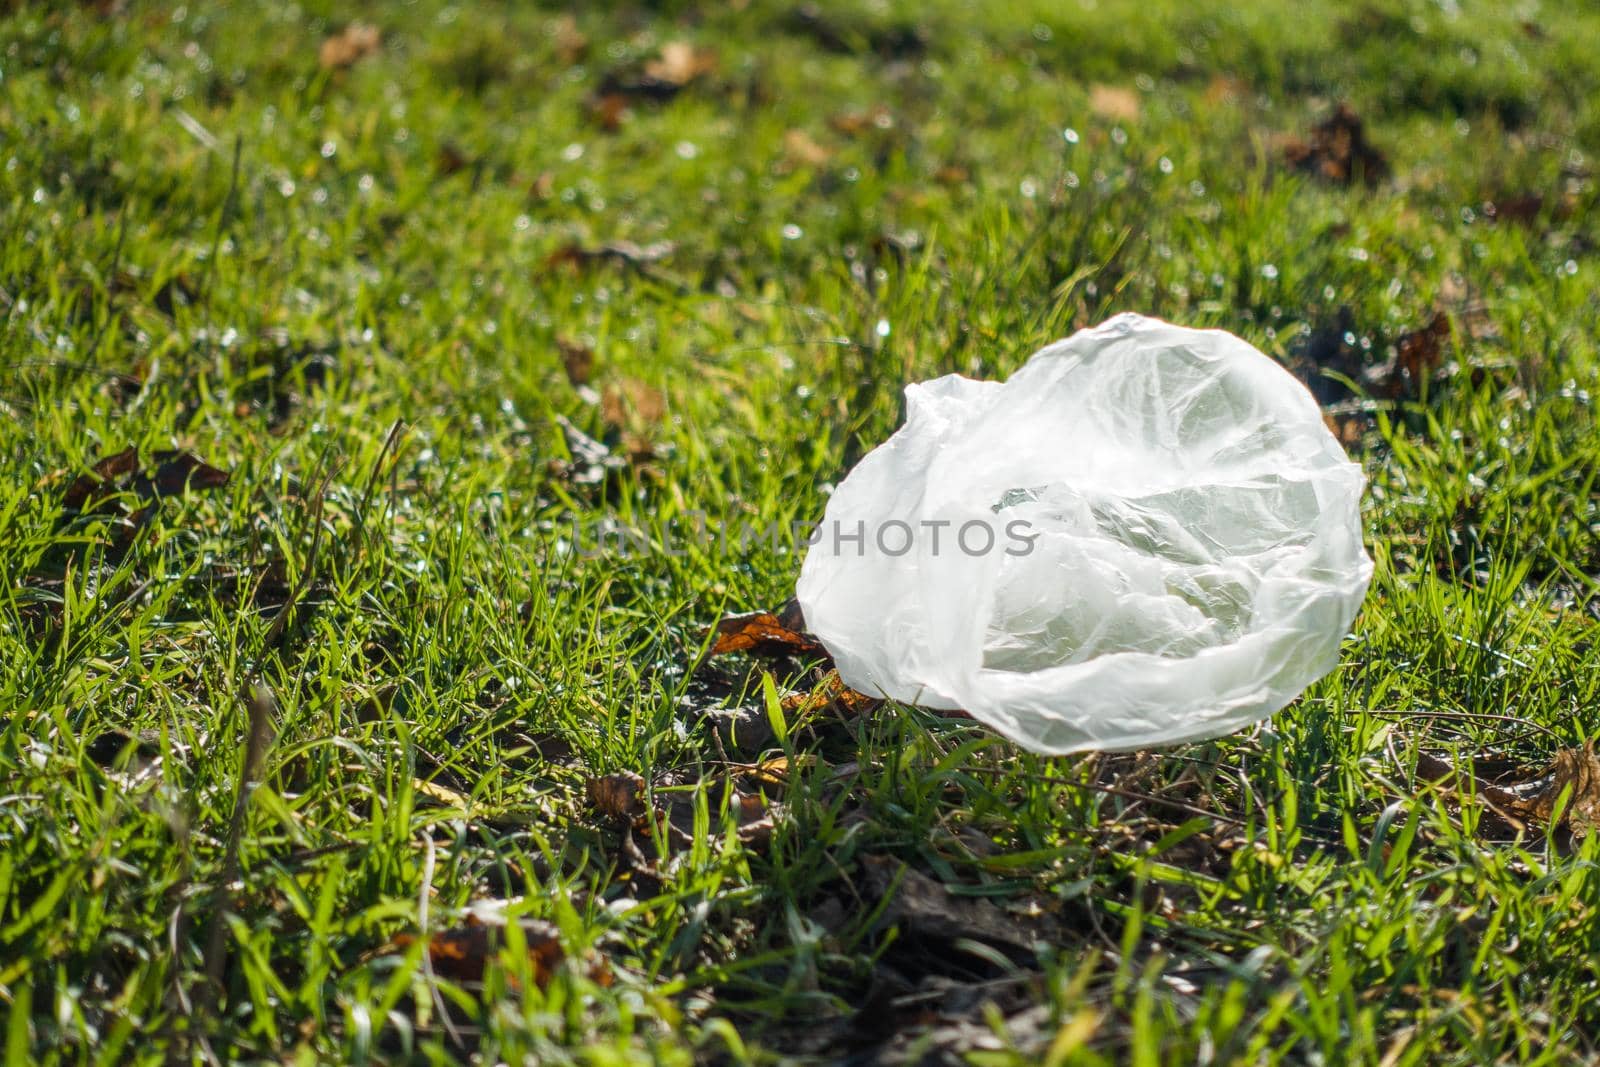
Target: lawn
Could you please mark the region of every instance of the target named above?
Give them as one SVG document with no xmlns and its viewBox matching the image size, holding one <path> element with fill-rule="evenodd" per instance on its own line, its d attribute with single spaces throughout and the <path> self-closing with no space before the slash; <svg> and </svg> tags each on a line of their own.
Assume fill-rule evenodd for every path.
<svg viewBox="0 0 1600 1067">
<path fill-rule="evenodd" d="M 1592 1062 L 1600 1041 L 1600 771 L 1586 747 L 1600 725 L 1599 303 L 1600 16 L 1579 3 L 1398 0 L 1282 5 L 1261 0 L 852 0 L 602 4 L 9 2 L 0 19 L 0 1024 L 8 1062 L 905 1062 L 1011 1064 Z M 725 615 L 784 607 L 828 491 L 902 421 L 904 385 L 946 373 L 1003 378 L 1043 344 L 1127 310 L 1238 333 L 1303 377 L 1369 480 L 1364 516 L 1377 574 L 1336 669 L 1269 722 L 1217 741 L 1122 755 L 1033 756 L 965 717 L 858 699 L 806 644 L 741 644 Z"/>
</svg>

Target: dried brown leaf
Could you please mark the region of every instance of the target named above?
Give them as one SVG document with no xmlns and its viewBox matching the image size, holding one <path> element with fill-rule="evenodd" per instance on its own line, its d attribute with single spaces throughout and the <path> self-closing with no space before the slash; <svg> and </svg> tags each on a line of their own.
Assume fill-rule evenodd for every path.
<svg viewBox="0 0 1600 1067">
<path fill-rule="evenodd" d="M 715 73 L 719 65 L 719 59 L 715 50 L 700 48 L 690 42 L 679 40 L 663 44 L 658 57 L 645 63 L 644 72 L 648 78 L 670 85 L 682 87 L 699 78 Z"/>
<path fill-rule="evenodd" d="M 140 469 L 136 449 L 129 448 L 104 459 L 68 484 L 62 503 L 69 509 L 80 510 L 92 500 L 120 491 L 131 491 L 143 499 L 158 498 L 179 495 L 191 490 L 206 491 L 224 488 L 228 483 L 231 473 L 206 463 L 188 451 L 158 451 L 152 455 L 153 469 Z"/>
<path fill-rule="evenodd" d="M 804 129 L 794 128 L 785 132 L 784 139 L 784 148 L 787 159 L 793 164 L 813 167 L 817 167 L 827 163 L 833 156 L 833 150 L 815 141 Z"/>
<path fill-rule="evenodd" d="M 575 17 L 570 13 L 563 13 L 554 20 L 549 31 L 554 44 L 558 60 L 565 66 L 572 66 L 584 57 L 589 47 L 589 39 L 579 28 Z"/>
<path fill-rule="evenodd" d="M 666 412 L 666 397 L 661 391 L 635 379 L 627 378 L 606 388 L 602 394 L 601 415 L 607 424 L 617 429 L 637 431 L 646 430 L 660 423 Z"/>
<path fill-rule="evenodd" d="M 1489 813 L 1488 827 L 1494 831 L 1519 830 L 1548 824 L 1556 812 L 1556 806 L 1564 795 L 1569 797 L 1557 828 L 1566 830 L 1573 838 L 1581 838 L 1600 827 L 1600 757 L 1593 742 L 1582 747 L 1559 749 L 1544 772 L 1531 780 L 1514 784 L 1496 784 L 1479 778 L 1473 770 L 1460 772 L 1447 760 L 1423 752 L 1417 756 L 1416 777 L 1454 789 L 1460 795 L 1473 794 Z"/>
<path fill-rule="evenodd" d="M 440 144 L 435 154 L 434 164 L 436 173 L 441 177 L 449 177 L 467 168 L 473 161 L 455 142 L 446 141 Z"/>
<path fill-rule="evenodd" d="M 81 510 L 90 499 L 114 491 L 115 483 L 133 472 L 138 466 L 137 450 L 128 448 L 99 461 L 87 472 L 79 476 L 69 484 L 64 495 L 63 503 L 68 509 Z"/>
<path fill-rule="evenodd" d="M 883 702 L 845 686 L 836 669 L 830 669 L 816 688 L 808 692 L 792 693 L 782 699 L 782 706 L 787 715 L 800 717 L 831 708 L 844 717 L 851 718 L 871 712 Z"/>
<path fill-rule="evenodd" d="M 378 52 L 381 46 L 381 33 L 375 25 L 357 21 L 349 24 L 341 31 L 325 39 L 320 46 L 318 56 L 320 65 L 326 69 L 345 69 Z"/>
<path fill-rule="evenodd" d="M 506 943 L 504 923 L 486 923 L 475 915 L 469 915 L 462 925 L 435 932 L 428 938 L 426 950 L 431 968 L 436 975 L 457 983 L 482 983 L 489 962 Z M 557 930 L 551 923 L 535 920 L 520 920 L 519 926 L 537 984 L 542 988 L 547 985 L 566 955 Z M 402 934 L 395 938 L 396 947 L 407 948 L 417 941 L 416 935 Z"/>
<path fill-rule="evenodd" d="M 1426 325 L 1419 329 L 1402 334 L 1397 343 L 1396 370 L 1404 374 L 1407 381 L 1414 387 L 1441 365 L 1444 358 L 1445 347 L 1451 337 L 1451 325 L 1448 317 L 1443 311 L 1435 313 Z"/>
<path fill-rule="evenodd" d="M 163 451 L 154 453 L 153 458 L 157 465 L 153 472 L 147 471 L 135 477 L 130 486 L 139 496 L 146 498 L 178 495 L 191 491 L 213 491 L 227 487 L 232 473 L 210 465 L 188 451 Z"/>
<path fill-rule="evenodd" d="M 1388 165 L 1384 155 L 1366 140 L 1363 122 L 1347 104 L 1341 103 L 1331 116 L 1313 128 L 1309 141 L 1293 140 L 1284 147 L 1284 159 L 1294 168 L 1338 184 L 1350 184 L 1359 180 L 1373 186 L 1388 175 Z"/>
<path fill-rule="evenodd" d="M 1544 209 L 1545 199 L 1542 194 L 1535 192 L 1518 195 L 1510 195 L 1483 202 L 1482 208 L 1484 216 L 1493 221 L 1518 223 L 1524 225 L 1530 225 L 1537 221 Z"/>
<path fill-rule="evenodd" d="M 1218 74 L 1211 79 L 1204 94 L 1207 103 L 1214 105 L 1229 103 L 1248 98 L 1250 89 L 1248 83 L 1232 75 Z"/>
<path fill-rule="evenodd" d="M 619 822 L 631 823 L 646 814 L 645 795 L 645 781 L 640 775 L 627 771 L 591 778 L 586 782 L 586 792 L 590 806 L 601 817 Z"/>
<path fill-rule="evenodd" d="M 594 368 L 595 354 L 592 348 L 580 342 L 559 336 L 556 341 L 569 382 L 574 385 L 584 385 L 589 382 Z"/>
<path fill-rule="evenodd" d="M 902 939 L 922 943 L 933 952 L 947 951 L 959 941 L 978 941 L 1021 959 L 1031 957 L 1032 934 L 1027 925 L 987 899 L 953 894 L 941 883 L 889 857 L 869 855 L 862 859 L 868 887 L 876 899 L 893 894 L 880 922 L 899 927 Z"/>
<path fill-rule="evenodd" d="M 1350 449 L 1361 443 L 1366 429 L 1366 420 L 1361 414 L 1345 414 L 1337 415 L 1330 413 L 1324 413 L 1324 420 L 1330 431 L 1343 447 Z"/>
<path fill-rule="evenodd" d="M 596 124 L 607 132 L 617 132 L 631 115 L 628 98 L 623 92 L 606 92 L 595 97 L 590 106 L 590 113 Z"/>
<path fill-rule="evenodd" d="M 1543 787 L 1521 804 L 1520 814 L 1535 821 L 1548 822 L 1554 814 L 1557 803 L 1570 789 L 1570 796 L 1562 815 L 1562 825 L 1575 837 L 1583 837 L 1600 826 L 1600 759 L 1593 742 L 1581 748 L 1566 748 L 1557 752 L 1545 774 L 1538 782 Z"/>
<path fill-rule="evenodd" d="M 1090 87 L 1089 102 L 1090 109 L 1099 117 L 1118 122 L 1132 122 L 1137 120 L 1141 113 L 1141 103 L 1138 93 L 1132 89 L 1102 84 L 1097 84 Z"/>
<path fill-rule="evenodd" d="M 804 621 L 792 600 L 779 615 L 764 610 L 729 616 L 719 621 L 714 628 L 715 636 L 709 654 L 714 656 L 735 652 L 748 652 L 755 655 L 821 655 L 825 653 L 820 643 L 803 629 Z"/>
</svg>

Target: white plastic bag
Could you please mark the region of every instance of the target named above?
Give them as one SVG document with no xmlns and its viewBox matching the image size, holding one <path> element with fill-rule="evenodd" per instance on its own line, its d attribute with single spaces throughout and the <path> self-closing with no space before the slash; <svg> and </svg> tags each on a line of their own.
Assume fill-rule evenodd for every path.
<svg viewBox="0 0 1600 1067">
<path fill-rule="evenodd" d="M 934 708 L 960 708 L 1029 749 L 1047 753 L 1127 749 L 1219 736 L 1274 713 L 1336 665 L 1339 646 L 1363 599 L 1373 570 L 1361 540 L 1362 469 L 1347 459 L 1307 390 L 1275 362 L 1232 334 L 1124 314 L 1044 348 L 1003 384 L 952 375 L 907 387 L 907 424 L 857 465 L 832 495 L 803 566 L 797 592 L 808 626 L 834 656 L 843 681 L 859 691 Z"/>
</svg>

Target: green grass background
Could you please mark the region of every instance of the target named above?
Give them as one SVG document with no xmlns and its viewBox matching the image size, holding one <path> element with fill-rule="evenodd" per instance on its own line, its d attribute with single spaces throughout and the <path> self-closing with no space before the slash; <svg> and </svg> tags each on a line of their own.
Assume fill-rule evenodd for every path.
<svg viewBox="0 0 1600 1067">
<path fill-rule="evenodd" d="M 578 5 L 568 25 L 558 5 L 418 3 L 10 4 L 0 20 L 0 1001 L 10 1060 L 691 1062 L 873 1054 L 864 1001 L 903 1054 L 984 1063 L 1589 1062 L 1600 1022 L 1597 846 L 1532 831 L 1511 843 L 1476 833 L 1479 805 L 1414 780 L 1415 753 L 1539 764 L 1594 734 L 1597 531 L 1595 152 L 1600 151 L 1600 17 L 1583 4 L 1394 0 L 1296 5 L 1206 0 Z M 696 539 L 681 554 L 572 552 L 565 531 L 607 522 L 659 547 L 702 513 L 716 530 L 817 518 L 829 485 L 898 424 L 904 383 L 945 373 L 1003 377 L 1041 344 L 1125 309 L 1233 331 L 1304 372 L 1315 339 L 1374 365 L 1442 310 L 1453 327 L 1436 374 L 1404 397 L 1352 396 L 1376 578 L 1338 670 L 1259 730 L 1137 759 L 1037 759 L 968 723 L 898 708 L 789 734 L 790 774 L 771 843 L 741 842 L 685 670 L 719 614 L 783 601 L 799 569 L 793 546 Z M 435 927 L 485 899 L 557 926 L 568 958 L 609 960 L 611 983 L 575 963 L 542 989 L 514 946 L 477 990 L 431 989 L 414 944 L 424 897 Z M 889 912 L 867 873 L 882 857 L 1029 924 L 1039 943 L 1025 959 L 929 951 Z M 187 449 L 234 474 L 225 490 L 164 498 L 131 540 L 115 518 L 63 507 L 73 478 L 123 448 Z M 692 846 L 657 860 L 659 885 L 643 884 L 583 796 L 585 776 L 635 770 L 697 812 Z M 597 488 L 573 481 L 561 419 L 625 447 L 563 367 L 563 344 L 594 351 L 593 387 L 661 393 L 646 456 Z M 1362 115 L 1393 173 L 1373 188 L 1322 183 L 1284 167 L 1281 149 L 1345 100 Z M 676 40 L 715 52 L 715 68 L 665 103 L 635 98 L 614 131 L 595 116 L 596 92 Z M 973 995 L 959 1047 L 938 1045 L 940 1022 L 871 999 L 875 988 L 938 968 Z M 248 727 L 241 691 L 257 677 L 276 694 L 275 738 L 239 834 L 229 831 Z M 358 16 L 380 28 L 382 48 L 345 71 L 320 66 L 319 45 Z M 564 264 L 563 248 L 673 242 L 656 262 Z M 223 989 L 204 981 L 206 931 L 223 915 Z M 1089 780 L 1181 801 L 1214 816 L 1074 785 Z M 280 592 L 304 585 L 302 609 L 274 633 Z M 1524 220 L 1484 210 L 1532 194 L 1541 205 Z M 417 782 L 432 780 L 470 799 L 441 806 Z"/>
</svg>

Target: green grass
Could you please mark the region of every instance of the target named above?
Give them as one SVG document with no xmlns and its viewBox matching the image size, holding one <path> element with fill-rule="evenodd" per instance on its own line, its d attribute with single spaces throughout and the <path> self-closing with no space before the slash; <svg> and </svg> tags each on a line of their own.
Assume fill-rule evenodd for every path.
<svg viewBox="0 0 1600 1067">
<path fill-rule="evenodd" d="M 358 10 L 316 3 L 14 5 L 0 20 L 0 1002 L 8 1060 L 687 1062 L 892 1055 L 978 1063 L 1590 1062 L 1600 1043 L 1600 852 L 1537 827 L 1509 842 L 1478 829 L 1479 806 L 1414 777 L 1417 753 L 1539 765 L 1595 734 L 1600 261 L 1593 160 L 1600 151 L 1600 18 L 1577 4 L 1378 1 L 1297 8 L 1215 0 L 823 3 L 578 5 L 579 55 L 555 5 L 414 3 L 381 12 L 382 49 L 346 70 L 323 70 L 317 49 Z M 828 486 L 899 423 L 903 384 L 947 372 L 1002 377 L 1043 343 L 1125 309 L 1236 332 L 1305 373 L 1319 344 L 1357 373 L 1443 310 L 1453 326 L 1439 372 L 1404 395 L 1343 398 L 1371 484 L 1366 513 L 1377 574 L 1339 669 L 1267 725 L 1217 742 L 1127 757 L 1034 758 L 969 722 L 891 706 L 865 717 L 784 718 L 772 741 L 728 749 L 700 714 L 719 691 L 756 726 L 770 711 L 759 663 L 688 674 L 720 614 L 783 602 L 799 570 L 795 547 L 735 535 L 819 516 Z M 526 952 L 506 948 L 476 988 L 422 967 L 422 900 L 429 930 L 462 924 L 470 907 L 553 924 L 567 960 L 542 985 Z M 233 475 L 224 488 L 69 508 L 74 481 L 125 448 L 188 451 Z M 1393 172 L 1373 188 L 1331 185 L 1289 171 L 1280 150 L 1345 99 L 1360 113 Z M 595 95 L 679 39 L 716 52 L 715 68 L 666 102 L 634 97 L 615 131 L 596 117 Z M 587 778 L 637 772 L 680 827 L 672 846 L 610 824 L 587 803 Z M 913 901 L 1013 924 L 1018 944 L 952 942 Z M 563 420 L 635 457 L 595 485 L 575 476 Z M 235 823 L 255 683 L 270 691 L 271 734 L 256 787 Z M 573 346 L 594 351 L 593 389 L 635 398 L 624 426 L 563 370 Z M 741 831 L 728 782 L 773 804 L 771 838 Z M 647 264 L 562 255 L 616 241 L 673 246 Z M 605 521 L 646 549 L 591 551 L 568 541 Z M 1097 114 L 1094 86 L 1131 91 L 1137 116 Z M 1538 193 L 1530 219 L 1489 219 L 1483 205 Z M 770 696 L 811 684 L 799 664 L 777 662 Z M 784 774 L 728 768 L 779 757 Z"/>
</svg>

